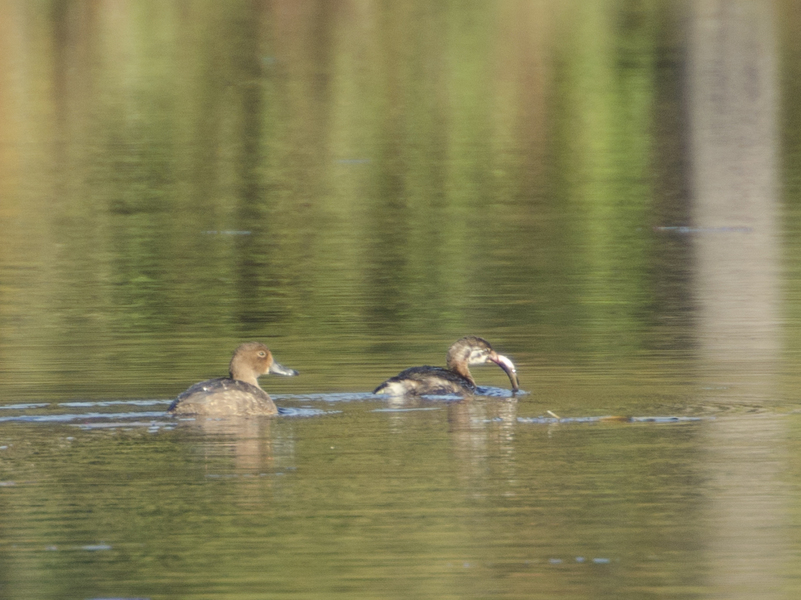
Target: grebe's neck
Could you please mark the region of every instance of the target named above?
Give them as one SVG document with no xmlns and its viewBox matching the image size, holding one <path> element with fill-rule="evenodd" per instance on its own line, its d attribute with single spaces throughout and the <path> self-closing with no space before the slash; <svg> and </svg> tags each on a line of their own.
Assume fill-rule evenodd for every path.
<svg viewBox="0 0 801 600">
<path fill-rule="evenodd" d="M 468 366 L 468 362 L 471 351 L 470 347 L 459 344 L 454 344 L 449 350 L 447 356 L 447 368 L 468 380 L 472 385 L 476 385 Z"/>
</svg>

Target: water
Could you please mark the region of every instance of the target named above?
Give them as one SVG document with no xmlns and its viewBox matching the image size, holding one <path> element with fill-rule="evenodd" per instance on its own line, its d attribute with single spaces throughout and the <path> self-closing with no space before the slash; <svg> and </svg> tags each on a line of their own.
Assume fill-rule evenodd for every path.
<svg viewBox="0 0 801 600">
<path fill-rule="evenodd" d="M 800 587 L 798 358 L 800 277 L 798 109 L 798 13 L 792 2 L 505 2 L 468 4 L 340 2 L 131 3 L 2 3 L 0 22 L 0 598 L 32 598 L 796 598 Z M 170 400 L 195 381 L 223 375 L 233 347 L 245 340 L 263 340 L 300 377 L 262 379 L 282 413 L 277 419 L 196 421 L 165 416 Z M 524 393 L 512 397 L 505 374 L 493 365 L 473 369 L 484 393 L 471 399 L 389 400 L 368 392 L 409 365 L 443 365 L 448 345 L 467 333 L 484 337 L 516 363 Z"/>
</svg>

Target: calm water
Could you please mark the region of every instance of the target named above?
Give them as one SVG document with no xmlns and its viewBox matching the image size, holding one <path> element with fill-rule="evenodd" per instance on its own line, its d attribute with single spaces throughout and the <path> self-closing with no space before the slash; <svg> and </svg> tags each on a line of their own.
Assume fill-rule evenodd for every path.
<svg viewBox="0 0 801 600">
<path fill-rule="evenodd" d="M 74 598 L 579 598 L 796 599 L 801 589 L 801 310 L 801 144 L 799 6 L 796 1 L 495 1 L 468 3 L 319 1 L 31 3 L 19 0 L 0 3 L 0 598 Z M 274 419 L 198 423 L 164 416 L 171 398 L 196 381 L 224 374 L 232 348 L 245 339 L 266 341 L 280 362 L 301 372 L 299 378 L 263 378 L 283 414 Z M 368 392 L 406 366 L 443 363 L 448 345 L 465 334 L 481 335 L 516 362 L 524 393 L 512 398 L 500 368 L 473 369 L 488 394 L 465 400 L 391 401 Z"/>
</svg>

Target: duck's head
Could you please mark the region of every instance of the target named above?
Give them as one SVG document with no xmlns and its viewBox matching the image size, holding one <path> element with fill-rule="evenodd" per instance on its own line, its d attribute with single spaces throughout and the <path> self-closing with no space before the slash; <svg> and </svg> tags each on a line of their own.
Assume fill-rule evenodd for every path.
<svg viewBox="0 0 801 600">
<path fill-rule="evenodd" d="M 264 344 L 257 342 L 250 342 L 239 345 L 234 353 L 229 366 L 229 372 L 232 379 L 240 380 L 258 387 L 257 377 L 267 373 L 288 376 L 297 376 L 298 372 L 275 362 L 270 351 Z"/>
<path fill-rule="evenodd" d="M 449 348 L 447 356 L 447 367 L 466 376 L 469 380 L 473 381 L 468 368 L 472 365 L 479 365 L 494 362 L 504 370 L 509 378 L 513 392 L 518 392 L 519 384 L 514 363 L 507 357 L 496 353 L 488 342 L 482 338 L 475 336 L 466 336 L 457 341 Z"/>
</svg>

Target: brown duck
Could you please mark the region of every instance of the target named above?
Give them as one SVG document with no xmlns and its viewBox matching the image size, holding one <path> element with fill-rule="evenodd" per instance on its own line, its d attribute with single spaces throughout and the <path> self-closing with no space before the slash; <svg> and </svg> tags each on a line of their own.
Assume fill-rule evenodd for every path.
<svg viewBox="0 0 801 600">
<path fill-rule="evenodd" d="M 212 379 L 195 384 L 177 397 L 168 408 L 168 412 L 176 415 L 237 416 L 274 415 L 279 412 L 269 395 L 258 384 L 257 378 L 266 373 L 288 376 L 297 376 L 298 372 L 275 362 L 270 351 L 264 344 L 257 342 L 247 342 L 237 347 L 230 362 L 229 369 L 229 377 Z"/>
</svg>

